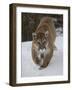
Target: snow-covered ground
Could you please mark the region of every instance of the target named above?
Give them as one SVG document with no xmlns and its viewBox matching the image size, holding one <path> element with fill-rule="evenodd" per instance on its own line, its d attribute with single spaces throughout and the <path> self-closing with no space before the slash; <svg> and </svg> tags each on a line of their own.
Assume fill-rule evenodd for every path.
<svg viewBox="0 0 72 90">
<path fill-rule="evenodd" d="M 39 71 L 39 66 L 38 66 L 33 62 L 31 52 L 32 42 L 31 41 L 27 42 L 22 42 L 22 52 L 21 67 L 21 75 L 22 77 L 26 77 L 41 76 L 47 76 L 51 75 L 49 76 L 56 75 L 62 75 L 63 73 L 63 38 L 60 34 L 60 36 L 57 36 L 56 39 L 55 44 L 57 48 L 54 52 L 53 56 L 47 68 L 40 70 Z"/>
</svg>

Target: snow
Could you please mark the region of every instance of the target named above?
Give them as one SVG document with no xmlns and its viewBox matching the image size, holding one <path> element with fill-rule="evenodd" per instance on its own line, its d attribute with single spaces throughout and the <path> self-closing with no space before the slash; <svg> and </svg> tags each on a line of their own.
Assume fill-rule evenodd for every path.
<svg viewBox="0 0 72 90">
<path fill-rule="evenodd" d="M 24 42 L 22 42 L 22 55 L 21 59 L 22 57 L 21 62 L 21 75 L 22 77 L 26 77 L 41 76 L 50 76 L 54 75 L 52 76 L 57 75 L 62 75 L 63 73 L 63 37 L 61 36 L 57 36 L 56 39 L 55 44 L 57 49 L 55 50 L 52 58 L 48 66 L 48 67 L 45 68 L 40 70 L 39 67 L 40 66 L 38 66 L 33 62 L 31 52 L 32 45 L 32 41 Z"/>
</svg>

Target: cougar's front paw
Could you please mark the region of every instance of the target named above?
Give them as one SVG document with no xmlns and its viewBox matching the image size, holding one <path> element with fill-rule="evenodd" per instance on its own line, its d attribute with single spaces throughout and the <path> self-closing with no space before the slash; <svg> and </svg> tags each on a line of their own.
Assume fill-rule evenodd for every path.
<svg viewBox="0 0 72 90">
<path fill-rule="evenodd" d="M 39 69 L 39 70 L 43 70 L 44 68 L 40 66 Z"/>
</svg>

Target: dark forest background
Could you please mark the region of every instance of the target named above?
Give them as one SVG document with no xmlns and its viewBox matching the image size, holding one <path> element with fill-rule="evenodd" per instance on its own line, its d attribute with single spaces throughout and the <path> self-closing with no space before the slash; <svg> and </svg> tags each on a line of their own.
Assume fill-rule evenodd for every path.
<svg viewBox="0 0 72 90">
<path fill-rule="evenodd" d="M 54 23 L 56 28 L 61 27 L 63 27 L 63 15 L 58 14 L 60 15 L 57 14 L 44 14 L 30 13 L 22 13 L 21 16 L 22 26 L 22 30 L 21 35 L 22 33 L 21 37 L 22 35 L 21 40 L 22 42 L 27 41 L 32 41 L 32 33 L 35 32 L 36 29 L 41 19 L 42 18 L 46 16 L 52 17 L 55 18 L 56 21 Z M 62 32 L 62 31 L 61 30 L 61 32 Z"/>
</svg>

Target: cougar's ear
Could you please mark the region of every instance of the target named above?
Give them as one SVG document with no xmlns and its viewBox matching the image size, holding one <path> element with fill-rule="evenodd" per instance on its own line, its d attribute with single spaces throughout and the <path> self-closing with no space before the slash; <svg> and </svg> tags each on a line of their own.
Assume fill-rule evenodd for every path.
<svg viewBox="0 0 72 90">
<path fill-rule="evenodd" d="M 37 37 L 37 34 L 35 32 L 31 34 L 33 35 L 32 36 L 32 37 L 34 41 Z"/>
<path fill-rule="evenodd" d="M 45 33 L 45 37 L 48 37 L 49 32 L 47 30 Z"/>
</svg>

